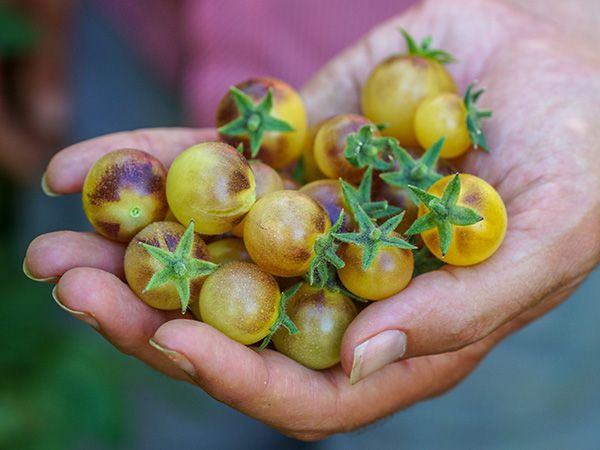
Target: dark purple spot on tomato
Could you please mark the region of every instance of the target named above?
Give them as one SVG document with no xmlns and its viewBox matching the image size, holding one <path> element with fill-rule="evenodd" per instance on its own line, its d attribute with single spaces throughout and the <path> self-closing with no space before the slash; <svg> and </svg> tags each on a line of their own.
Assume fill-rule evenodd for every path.
<svg viewBox="0 0 600 450">
<path fill-rule="evenodd" d="M 249 189 L 251 185 L 246 173 L 241 170 L 234 170 L 230 176 L 227 184 L 228 190 L 231 194 L 235 194 L 245 190 Z"/>
<path fill-rule="evenodd" d="M 180 236 L 176 236 L 168 232 L 163 235 L 167 247 L 169 251 L 173 252 L 175 251 L 180 240 Z"/>
<path fill-rule="evenodd" d="M 99 221 L 95 224 L 97 228 L 98 228 L 107 236 L 115 238 L 118 237 L 120 229 L 120 224 L 101 221 Z"/>
<path fill-rule="evenodd" d="M 290 255 L 291 259 L 297 262 L 302 262 L 306 261 L 311 258 L 312 255 L 310 251 L 306 249 L 302 248 L 296 248 L 292 250 Z"/>
</svg>

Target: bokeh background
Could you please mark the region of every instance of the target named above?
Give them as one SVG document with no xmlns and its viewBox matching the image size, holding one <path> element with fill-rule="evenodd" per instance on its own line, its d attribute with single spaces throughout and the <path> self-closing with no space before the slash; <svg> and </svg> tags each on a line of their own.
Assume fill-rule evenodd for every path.
<svg viewBox="0 0 600 450">
<path fill-rule="evenodd" d="M 40 169 L 35 182 L 19 182 L 6 168 L 0 177 L 0 397 L 0 449 L 87 450 L 122 449 L 134 450 L 193 449 L 384 449 L 600 449 L 600 284 L 600 269 L 596 269 L 569 301 L 517 334 L 503 341 L 465 382 L 441 398 L 427 401 L 358 432 L 335 436 L 318 443 L 303 443 L 289 439 L 217 402 L 196 388 L 167 379 L 139 362 L 114 351 L 95 331 L 59 310 L 50 297 L 50 286 L 29 281 L 20 270 L 27 245 L 37 234 L 60 229 L 89 230 L 81 209 L 79 195 L 48 199 L 39 188 Z M 119 21 L 102 2 L 87 0 L 74 3 L 66 53 L 72 113 L 63 142 L 52 144 L 52 152 L 65 145 L 110 132 L 146 127 L 189 124 L 189 109 L 180 101 L 185 93 L 172 82 L 178 72 L 171 67 L 158 73 Z M 370 23 L 361 23 L 354 32 L 357 38 L 379 19 L 373 15 Z M 402 7 L 397 5 L 382 7 L 381 19 Z M 2 95 L 11 96 L 11 83 L 4 86 Z M 0 68 L 5 69 L 10 59 L 4 53 Z M 232 81 L 225 80 L 217 98 Z M 333 47 L 351 44 L 338 39 Z M 7 24 L 3 21 L 0 7 L 0 29 Z"/>
</svg>

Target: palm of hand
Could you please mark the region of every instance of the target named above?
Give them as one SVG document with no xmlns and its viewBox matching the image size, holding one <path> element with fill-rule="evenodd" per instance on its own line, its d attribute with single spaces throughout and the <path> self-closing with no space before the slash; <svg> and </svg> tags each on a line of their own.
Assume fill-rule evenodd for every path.
<svg viewBox="0 0 600 450">
<path fill-rule="evenodd" d="M 590 120 L 600 114 L 600 63 L 582 47 L 558 41 L 550 27 L 496 3 L 462 2 L 460 12 L 452 0 L 429 2 L 372 32 L 365 41 L 334 60 L 304 91 L 313 122 L 334 113 L 358 111 L 358 84 L 365 79 L 371 67 L 385 56 L 402 48 L 401 38 L 394 28 L 401 24 L 417 37 L 433 34 L 437 45 L 457 55 L 461 62 L 452 69 L 462 89 L 474 78 L 487 90 L 480 103 L 495 112 L 487 133 L 493 153 L 472 152 L 458 163 L 463 171 L 477 174 L 496 187 L 506 202 L 510 223 L 505 242 L 493 258 L 472 268 L 448 268 L 416 278 L 406 290 L 394 299 L 370 305 L 350 327 L 343 342 L 342 365 L 322 372 L 312 371 L 269 349 L 260 354 L 228 339 L 204 323 L 175 318 L 179 315 L 153 310 L 139 301 L 122 281 L 123 246 L 90 234 L 62 232 L 43 236 L 32 243 L 26 260 L 30 271 L 38 278 L 61 276 L 56 293 L 61 302 L 73 310 L 86 312 L 98 324 L 102 334 L 121 350 L 174 377 L 196 383 L 214 397 L 297 438 L 312 439 L 359 427 L 425 398 L 440 394 L 464 378 L 500 339 L 553 307 L 568 296 L 600 258 L 598 222 L 599 177 L 588 168 L 598 166 L 600 156 L 592 150 L 600 139 Z M 55 157 L 48 169 L 48 184 L 59 193 L 79 192 L 87 169 L 99 155 L 117 147 L 138 147 L 153 153 L 169 165 L 177 152 L 198 141 L 215 138 L 211 131 L 157 130 L 112 135 L 69 148 Z M 355 346 L 387 329 L 402 329 L 408 336 L 407 357 L 420 356 L 388 365 L 354 386 L 348 380 Z M 150 337 L 169 352 L 159 353 L 147 343 Z M 458 16 L 470 18 L 457 31 Z"/>
</svg>

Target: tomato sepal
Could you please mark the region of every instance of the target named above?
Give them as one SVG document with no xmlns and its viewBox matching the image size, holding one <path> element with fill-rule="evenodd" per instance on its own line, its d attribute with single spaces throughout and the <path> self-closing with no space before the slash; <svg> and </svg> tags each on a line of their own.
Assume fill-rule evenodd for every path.
<svg viewBox="0 0 600 450">
<path fill-rule="evenodd" d="M 385 151 L 390 148 L 390 138 L 378 136 L 374 134 L 379 128 L 375 125 L 363 125 L 358 132 L 351 133 L 347 136 L 344 151 L 344 155 L 347 161 L 357 168 L 371 167 L 383 171 L 393 169 L 393 160 L 388 157 L 388 162 L 383 159 L 386 155 Z"/>
<path fill-rule="evenodd" d="M 342 208 L 335 224 L 329 230 L 324 236 L 318 238 L 315 242 L 314 247 L 315 255 L 312 259 L 306 276 L 310 285 L 322 288 L 326 287 L 330 282 L 332 278 L 335 278 L 336 270 L 344 267 L 345 262 L 336 254 L 340 244 L 336 241 L 334 234 L 343 226 L 345 213 Z"/>
<path fill-rule="evenodd" d="M 278 316 L 275 322 L 269 329 L 269 334 L 265 337 L 256 351 L 259 352 L 266 348 L 271 341 L 274 334 L 281 326 L 285 327 L 291 335 L 297 334 L 298 330 L 296 326 L 286 313 L 286 305 L 289 299 L 293 297 L 297 293 L 303 282 L 299 282 L 294 285 L 285 291 L 281 293 Z"/>
<path fill-rule="evenodd" d="M 454 56 L 447 52 L 439 49 L 430 48 L 432 41 L 432 36 L 426 36 L 419 45 L 415 40 L 402 26 L 399 30 L 406 42 L 408 53 L 411 55 L 423 56 L 422 57 L 435 60 L 442 64 L 454 63 L 458 61 Z"/>
<path fill-rule="evenodd" d="M 493 113 L 491 110 L 480 110 L 476 107 L 476 103 L 485 90 L 483 89 L 473 92 L 474 82 L 471 82 L 468 86 L 465 93 L 464 100 L 465 107 L 467 111 L 466 124 L 469 136 L 472 142 L 473 148 L 481 148 L 486 152 L 490 152 L 486 137 L 482 130 L 481 121 L 483 119 L 490 118 Z"/>
</svg>

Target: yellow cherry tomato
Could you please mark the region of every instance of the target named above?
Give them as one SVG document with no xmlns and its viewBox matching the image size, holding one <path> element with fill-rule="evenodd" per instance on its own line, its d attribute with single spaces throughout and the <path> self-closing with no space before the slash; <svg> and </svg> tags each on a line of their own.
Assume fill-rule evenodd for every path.
<svg viewBox="0 0 600 450">
<path fill-rule="evenodd" d="M 278 284 L 272 276 L 262 270 L 256 265 L 244 262 L 231 262 L 222 266 L 205 280 L 199 299 L 199 312 L 202 320 L 236 341 L 246 345 L 255 343 L 268 335 L 271 327 L 278 318 L 281 295 Z"/>
<path fill-rule="evenodd" d="M 244 245 L 243 240 L 236 238 L 225 238 L 212 242 L 207 245 L 208 255 L 208 260 L 217 264 L 224 264 L 228 262 L 237 261 L 252 262 L 252 261 Z"/>
<path fill-rule="evenodd" d="M 255 102 L 260 102 L 270 89 L 272 93 L 272 104 L 271 115 L 276 118 L 285 121 L 294 129 L 290 132 L 269 131 L 265 133 L 257 158 L 276 169 L 284 168 L 299 158 L 306 139 L 307 127 L 307 117 L 303 102 L 299 94 L 289 84 L 277 79 L 264 77 L 252 78 L 235 86 Z M 217 109 L 216 120 L 217 127 L 222 127 L 240 116 L 230 92 L 228 92 L 221 101 Z M 221 134 L 221 139 L 234 146 L 243 143 L 246 150 L 246 157 L 250 156 L 248 136 L 232 136 Z"/>
<path fill-rule="evenodd" d="M 507 212 L 501 197 L 494 188 L 482 179 L 470 174 L 460 174 L 460 192 L 456 205 L 471 208 L 484 218 L 481 221 L 472 225 L 464 226 L 452 225 L 452 239 L 449 249 L 444 257 L 441 252 L 439 234 L 436 228 L 421 233 L 421 237 L 430 251 L 439 259 L 449 264 L 459 266 L 465 266 L 477 264 L 489 258 L 500 246 L 504 238 L 507 227 Z M 427 192 L 436 196 L 441 197 L 444 190 L 454 176 L 452 175 L 441 179 L 429 188 Z M 426 206 L 421 204 L 419 208 L 419 218 L 428 212 Z"/>
<path fill-rule="evenodd" d="M 126 243 L 138 232 L 151 223 L 164 219 L 168 209 L 165 193 L 167 171 L 161 162 L 151 155 L 140 150 L 130 149 L 121 149 L 106 154 L 93 164 L 85 179 L 82 192 L 83 208 L 87 218 L 98 233 L 110 239 Z"/>
<path fill-rule="evenodd" d="M 369 300 L 381 300 L 401 292 L 409 283 L 412 277 L 414 266 L 412 250 L 381 246 L 372 263 L 365 272 L 362 267 L 363 248 L 354 244 L 343 244 L 340 248 L 339 256 L 345 262 L 345 266 L 337 271 L 342 284 L 351 292 L 356 295 Z"/>
<path fill-rule="evenodd" d="M 455 93 L 443 93 L 424 100 L 417 109 L 415 116 L 415 134 L 421 147 L 428 148 L 441 138 L 446 137 L 439 156 L 448 159 L 458 157 L 467 151 L 472 144 L 466 125 L 467 111 L 463 99 Z"/>
<path fill-rule="evenodd" d="M 220 142 L 206 142 L 194 146 L 181 153 L 173 162 L 168 173 L 166 190 L 168 203 L 172 212 L 180 223 L 189 223 L 192 218 L 195 222 L 195 230 L 199 233 L 210 235 L 220 234 L 231 230 L 242 218 L 254 203 L 256 198 L 254 174 L 246 159 L 232 147 Z"/>
<path fill-rule="evenodd" d="M 425 99 L 443 92 L 457 92 L 457 88 L 452 78 L 441 63 L 433 59 L 417 55 L 395 55 L 388 58 L 374 68 L 363 87 L 361 94 L 361 103 L 363 114 L 374 123 L 382 123 L 388 126 L 381 131 L 384 135 L 396 137 L 402 146 L 409 147 L 415 147 L 419 145 L 414 130 L 414 118 L 418 106 Z"/>
<path fill-rule="evenodd" d="M 329 230 L 331 224 L 326 212 L 316 201 L 304 194 L 294 191 L 283 190 L 271 193 L 256 202 L 246 217 L 244 232 L 244 242 L 252 260 L 264 270 L 274 275 L 284 277 L 300 276 L 305 274 L 315 253 L 314 248 L 315 241 Z"/>
<path fill-rule="evenodd" d="M 364 117 L 354 114 L 342 114 L 333 117 L 325 121 L 321 126 L 317 132 L 314 143 L 314 157 L 320 171 L 329 178 L 334 179 L 342 178 L 347 181 L 353 183 L 359 183 L 365 170 L 365 168 L 360 169 L 355 167 L 346 160 L 344 153 L 346 146 L 346 140 L 349 134 L 358 132 L 364 125 L 373 125 L 373 123 Z M 373 135 L 378 136 L 380 132 L 376 131 Z"/>
</svg>

